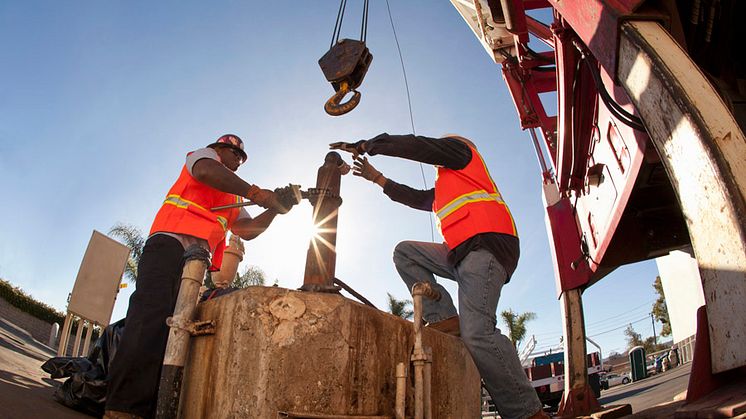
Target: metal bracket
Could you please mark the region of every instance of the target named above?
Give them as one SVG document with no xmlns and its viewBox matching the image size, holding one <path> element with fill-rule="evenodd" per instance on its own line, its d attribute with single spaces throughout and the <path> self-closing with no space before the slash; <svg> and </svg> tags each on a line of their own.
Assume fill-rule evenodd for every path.
<svg viewBox="0 0 746 419">
<path fill-rule="evenodd" d="M 309 188 L 308 190 L 302 193 L 303 198 L 308 199 L 315 207 L 320 197 L 323 201 L 323 199 L 329 199 L 334 200 L 337 202 L 336 206 L 341 206 L 342 200 L 340 196 L 331 192 L 329 188 Z"/>
<path fill-rule="evenodd" d="M 165 322 L 169 327 L 179 329 L 187 332 L 192 336 L 210 335 L 215 334 L 215 326 L 216 324 L 214 320 L 194 321 L 172 317 L 168 317 Z"/>
</svg>

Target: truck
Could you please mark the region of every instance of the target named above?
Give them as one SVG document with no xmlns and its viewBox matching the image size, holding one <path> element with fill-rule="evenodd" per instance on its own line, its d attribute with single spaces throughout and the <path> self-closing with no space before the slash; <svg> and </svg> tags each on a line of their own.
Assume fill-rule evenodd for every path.
<svg viewBox="0 0 746 419">
<path fill-rule="evenodd" d="M 548 406 L 554 411 L 558 408 L 563 396 L 565 383 L 564 376 L 564 352 L 562 351 L 536 357 L 532 359 L 531 366 L 524 369 L 541 402 Z M 599 352 L 594 352 L 587 355 L 586 361 L 588 366 L 587 371 L 590 386 L 595 397 L 599 399 L 601 389 L 600 374 L 603 370 L 603 366 Z"/>
</svg>

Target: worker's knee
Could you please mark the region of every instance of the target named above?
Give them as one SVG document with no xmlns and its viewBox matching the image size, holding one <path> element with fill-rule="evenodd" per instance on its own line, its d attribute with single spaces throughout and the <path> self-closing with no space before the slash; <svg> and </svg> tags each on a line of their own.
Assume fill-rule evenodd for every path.
<svg viewBox="0 0 746 419">
<path fill-rule="evenodd" d="M 393 260 L 395 265 L 399 265 L 405 261 L 410 259 L 409 255 L 411 255 L 412 250 L 414 242 L 410 241 L 402 241 L 395 246 L 393 253 Z"/>
<path fill-rule="evenodd" d="M 467 348 L 471 348 L 481 346 L 483 346 L 485 342 L 494 337 L 497 331 L 493 328 L 490 328 L 486 322 L 475 319 L 469 320 L 460 315 L 459 322 L 460 336 Z"/>
</svg>

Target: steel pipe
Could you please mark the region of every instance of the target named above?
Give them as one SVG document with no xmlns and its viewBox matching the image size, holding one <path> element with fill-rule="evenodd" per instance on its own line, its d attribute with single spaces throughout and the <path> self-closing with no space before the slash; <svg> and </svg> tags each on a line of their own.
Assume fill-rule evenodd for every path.
<svg viewBox="0 0 746 419">
<path fill-rule="evenodd" d="M 411 358 L 414 366 L 415 389 L 414 406 L 414 419 L 431 419 L 431 407 L 430 392 L 431 388 L 430 371 L 430 366 L 432 358 L 430 353 L 430 348 L 424 348 L 422 341 L 422 330 L 423 326 L 422 311 L 422 300 L 423 296 L 434 300 L 440 300 L 440 293 L 432 288 L 430 282 L 418 282 L 413 285 L 412 290 L 414 313 L 414 331 L 415 339 L 413 351 Z"/>
<path fill-rule="evenodd" d="M 342 202 L 339 196 L 342 171 L 346 165 L 339 154 L 335 152 L 330 152 L 326 155 L 324 163 L 318 170 L 316 188 L 320 193 L 308 197 L 313 207 L 313 224 L 316 229 L 316 234 L 311 238 L 307 255 L 303 286 L 300 289 L 307 291 L 339 291 L 333 283 L 335 275 L 336 257 L 336 236 L 338 209 Z"/>
<path fill-rule="evenodd" d="M 405 419 L 406 395 L 406 386 L 407 372 L 405 364 L 401 362 L 397 364 L 396 371 L 396 394 L 395 417 L 397 419 Z"/>
<path fill-rule="evenodd" d="M 163 419 L 175 418 L 178 412 L 184 367 L 188 353 L 191 334 L 188 327 L 192 322 L 200 288 L 204 280 L 206 271 L 210 264 L 210 253 L 198 245 L 192 245 L 185 252 L 185 263 L 182 274 L 180 287 L 173 315 L 166 320 L 170 328 L 164 360 L 160 379 L 157 403 L 156 418 Z"/>
</svg>

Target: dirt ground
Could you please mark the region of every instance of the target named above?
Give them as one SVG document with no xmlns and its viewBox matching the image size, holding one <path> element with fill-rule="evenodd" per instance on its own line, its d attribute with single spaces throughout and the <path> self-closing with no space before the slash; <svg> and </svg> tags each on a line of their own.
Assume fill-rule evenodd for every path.
<svg viewBox="0 0 746 419">
<path fill-rule="evenodd" d="M 39 367 L 49 358 L 55 356 L 54 352 L 49 348 L 35 340 L 27 333 L 4 319 L 0 319 L 0 405 L 2 409 L 0 417 L 10 419 L 25 419 L 29 418 L 62 419 L 89 418 L 91 417 L 68 408 L 54 401 L 52 397 L 55 387 L 61 384 L 63 380 L 53 380 Z"/>
</svg>

